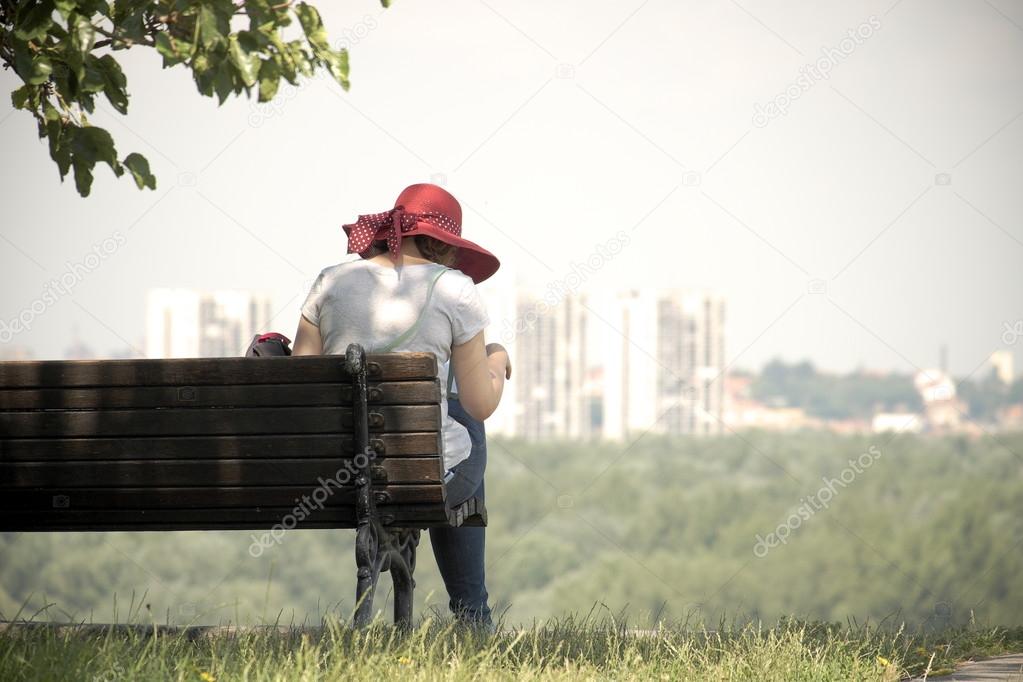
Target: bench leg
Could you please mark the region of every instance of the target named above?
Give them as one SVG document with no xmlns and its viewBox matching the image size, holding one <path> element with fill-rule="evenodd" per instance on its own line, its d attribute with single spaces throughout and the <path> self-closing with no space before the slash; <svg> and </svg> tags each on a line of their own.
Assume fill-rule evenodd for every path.
<svg viewBox="0 0 1023 682">
<path fill-rule="evenodd" d="M 381 569 L 381 558 L 378 524 L 371 521 L 358 525 L 355 550 L 357 570 L 356 609 L 354 621 L 356 627 L 362 627 L 368 624 L 372 619 L 374 594 Z"/>
<path fill-rule="evenodd" d="M 414 574 L 417 547 L 420 537 L 420 529 L 389 529 L 382 526 L 375 518 L 358 527 L 356 541 L 357 580 L 355 624 L 358 628 L 367 625 L 372 619 L 375 592 L 381 572 L 387 571 L 391 573 L 394 590 L 394 622 L 397 627 L 411 628 L 413 614 Z"/>
<path fill-rule="evenodd" d="M 381 572 L 390 570 L 395 593 L 394 616 L 395 625 L 404 628 L 411 627 L 414 583 L 415 554 L 420 535 L 419 529 L 390 529 L 383 524 L 376 508 L 372 487 L 372 472 L 370 464 L 376 453 L 369 447 L 367 369 L 365 350 L 357 344 L 350 344 L 346 351 L 345 368 L 352 378 L 353 400 L 353 420 L 357 475 L 355 481 L 357 530 L 356 549 L 357 578 L 355 623 L 357 627 L 365 626 L 372 620 L 375 589 Z"/>
<path fill-rule="evenodd" d="M 420 537 L 420 529 L 401 529 L 393 532 L 392 537 L 394 548 L 391 555 L 390 570 L 394 588 L 394 622 L 396 626 L 407 629 L 412 625 L 414 586 L 415 588 L 414 573 L 417 547 Z"/>
</svg>

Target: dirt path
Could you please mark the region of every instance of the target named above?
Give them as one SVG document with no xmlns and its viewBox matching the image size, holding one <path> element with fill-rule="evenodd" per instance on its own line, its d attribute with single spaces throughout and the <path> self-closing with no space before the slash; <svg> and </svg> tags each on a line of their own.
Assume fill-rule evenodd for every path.
<svg viewBox="0 0 1023 682">
<path fill-rule="evenodd" d="M 1023 654 L 1011 654 L 963 664 L 958 667 L 955 673 L 938 677 L 927 677 L 928 681 L 941 682 L 1023 682 Z M 915 678 L 909 682 L 922 682 L 923 678 Z"/>
</svg>

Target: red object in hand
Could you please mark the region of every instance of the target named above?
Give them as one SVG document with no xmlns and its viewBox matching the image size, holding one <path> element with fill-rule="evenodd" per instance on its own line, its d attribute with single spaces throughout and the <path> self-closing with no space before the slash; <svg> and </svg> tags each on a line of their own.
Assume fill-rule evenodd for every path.
<svg viewBox="0 0 1023 682">
<path fill-rule="evenodd" d="M 292 352 L 289 346 L 290 340 L 282 334 L 274 332 L 259 334 L 254 335 L 252 341 L 245 353 L 245 357 L 291 356 Z"/>
<path fill-rule="evenodd" d="M 258 336 L 256 342 L 259 343 L 269 340 L 277 340 L 281 341 L 284 345 L 290 345 L 291 341 L 286 337 L 282 334 L 274 332 L 266 333 Z"/>
</svg>

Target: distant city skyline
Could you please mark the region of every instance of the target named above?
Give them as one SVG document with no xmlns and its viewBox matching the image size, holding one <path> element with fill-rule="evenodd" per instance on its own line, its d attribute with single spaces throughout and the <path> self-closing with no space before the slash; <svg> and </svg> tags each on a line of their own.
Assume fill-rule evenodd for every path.
<svg viewBox="0 0 1023 682">
<path fill-rule="evenodd" d="M 69 336 L 38 348 L 23 342 L 30 334 L 23 332 L 0 346 L 0 359 L 33 360 L 86 359 L 115 359 L 135 357 L 201 357 L 197 337 L 182 345 L 183 339 L 177 339 L 177 346 L 190 349 L 179 355 L 164 355 L 153 339 L 153 333 L 146 334 L 147 324 L 153 331 L 164 328 L 153 318 L 152 306 L 143 305 L 138 314 L 139 330 L 133 341 L 105 346 L 96 339 L 86 338 L 78 322 L 72 322 Z M 293 339 L 295 330 L 275 322 L 286 319 L 282 312 L 275 312 L 272 289 L 265 288 L 256 292 L 239 289 L 204 290 L 178 287 L 153 289 L 144 293 L 143 300 L 149 303 L 159 299 L 170 309 L 194 308 L 198 317 L 201 296 L 207 298 L 206 306 L 221 305 L 236 308 L 249 305 L 250 298 L 259 304 L 259 314 L 237 312 L 239 327 L 222 354 L 230 357 L 227 348 L 237 346 L 243 351 L 253 333 L 271 331 L 282 333 Z M 522 316 L 542 300 L 546 290 L 535 282 L 509 287 L 499 276 L 481 285 L 481 294 L 490 312 L 491 322 L 485 332 L 488 341 L 502 343 L 511 350 L 513 365 L 517 362 L 516 325 L 522 325 Z M 654 295 L 668 290 L 646 287 L 629 287 L 619 290 L 603 287 L 589 290 L 590 311 L 586 323 L 586 369 L 600 366 L 599 354 L 603 352 L 609 339 L 620 344 L 626 331 L 620 324 L 610 324 L 599 304 L 623 295 Z M 730 373 L 757 373 L 768 363 L 780 360 L 788 363 L 809 362 L 820 371 L 836 374 L 848 374 L 858 372 L 913 375 L 920 369 L 880 367 L 865 365 L 839 369 L 828 368 L 810 357 L 788 357 L 778 354 L 755 366 L 739 362 L 734 364 L 725 356 Z M 1007 347 L 994 351 L 979 364 L 962 373 L 950 371 L 951 376 L 963 379 L 987 371 L 994 371 L 1004 380 L 1018 378 L 1023 370 L 1011 343 Z M 935 360 L 925 366 L 939 369 L 949 352 L 948 345 L 939 344 L 934 351 Z M 641 336 L 633 339 L 637 353 L 652 352 L 657 343 L 645 343 Z M 688 292 L 692 295 L 722 297 L 717 291 L 695 289 Z M 574 292 L 563 292 L 552 309 L 562 305 Z M 516 307 L 516 297 L 529 303 L 523 311 Z M 1005 335 L 1016 334 L 1011 326 L 1006 326 Z M 272 324 L 254 323 L 250 320 L 270 320 Z M 535 325 L 530 324 L 527 331 L 535 332 Z M 43 354 L 45 349 L 53 349 L 50 355 Z"/>
<path fill-rule="evenodd" d="M 843 403 L 831 403 L 822 413 L 820 384 L 804 383 L 805 395 L 791 392 L 809 372 L 798 363 L 783 367 L 765 367 L 762 375 L 731 369 L 724 354 L 729 318 L 727 300 L 715 292 L 672 289 L 628 288 L 580 294 L 572 290 L 544 291 L 534 287 L 491 287 L 486 301 L 489 315 L 488 338 L 504 344 L 513 355 L 514 380 L 488 424 L 489 433 L 535 441 L 557 438 L 580 440 L 625 440 L 646 432 L 676 435 L 717 435 L 752 428 L 786 431 L 819 428 L 846 433 L 895 431 L 983 434 L 978 418 L 997 428 L 1018 428 L 1023 421 L 1023 404 L 1012 354 L 994 352 L 982 370 L 973 372 L 975 381 L 997 380 L 1002 385 L 979 405 L 982 415 L 971 415 L 970 404 L 957 395 L 958 380 L 945 371 L 945 348 L 937 365 L 908 375 L 901 394 L 879 384 L 861 384 Z M 274 331 L 263 322 L 273 317 L 269 296 L 260 291 L 163 289 L 146 292 L 146 331 L 142 344 L 148 358 L 222 357 L 239 356 L 256 333 Z M 96 359 L 104 357 L 76 332 L 63 354 L 63 359 Z M 12 345 L 0 348 L 0 359 L 32 360 L 30 349 Z M 135 349 L 125 348 L 114 357 L 140 357 Z M 856 395 L 859 407 L 847 400 Z"/>
<path fill-rule="evenodd" d="M 259 292 L 236 290 L 201 291 L 185 289 L 155 289 L 148 292 L 146 310 L 145 355 L 150 358 L 227 357 L 242 355 L 256 333 L 268 331 L 261 329 L 272 316 L 272 305 L 268 296 Z"/>
<path fill-rule="evenodd" d="M 13 164 L 3 182 L 5 210 L 0 230 L 4 283 L 0 296 L 0 343 L 26 345 L 39 358 L 61 358 L 74 328 L 97 350 L 140 346 L 145 290 L 160 288 L 270 290 L 276 315 L 271 328 L 293 335 L 300 303 L 317 272 L 342 258 L 346 245 L 340 226 L 358 215 L 387 209 L 404 186 L 424 180 L 443 184 L 463 203 L 465 235 L 499 255 L 503 286 L 580 281 L 577 291 L 622 286 L 716 290 L 728 298 L 731 321 L 724 355 L 735 368 L 757 369 L 774 356 L 841 372 L 860 367 L 913 372 L 939 363 L 939 348 L 947 346 L 951 373 L 964 377 L 1001 349 L 1023 366 L 1023 206 L 1018 199 L 1023 151 L 1023 10 L 1010 4 L 870 0 L 860 3 L 785 4 L 577 2 L 451 5 L 357 1 L 320 7 L 331 39 L 351 36 L 351 92 L 321 77 L 281 91 L 272 103 L 230 99 L 224 106 L 199 96 L 187 71 L 163 68 L 154 50 L 119 51 L 132 96 L 129 115 L 122 118 L 102 99 L 90 120 L 113 133 L 121 156 L 136 150 L 148 155 L 159 187 L 143 193 L 99 166 L 91 198 L 80 199 L 70 181 L 63 184 L 31 117 L 0 96 L 0 144 Z M 24 315 L 31 326 L 9 337 L 2 331 Z M 619 232 L 629 238 L 615 253 L 601 251 Z M 0 90 L 13 90 L 18 78 L 0 71 Z"/>
</svg>

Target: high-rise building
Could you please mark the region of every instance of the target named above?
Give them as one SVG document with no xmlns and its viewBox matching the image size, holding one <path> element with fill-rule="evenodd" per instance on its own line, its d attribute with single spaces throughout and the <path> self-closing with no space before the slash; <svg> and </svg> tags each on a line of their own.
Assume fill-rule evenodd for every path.
<svg viewBox="0 0 1023 682">
<path fill-rule="evenodd" d="M 724 373 L 726 364 L 724 341 L 725 303 L 721 296 L 677 291 L 669 291 L 662 294 L 658 302 L 658 361 L 662 371 L 658 373 L 658 405 L 664 432 L 675 434 L 721 434 L 725 379 Z"/>
<path fill-rule="evenodd" d="M 601 437 L 613 439 L 623 439 L 631 433 L 638 434 L 654 426 L 659 415 L 656 398 L 658 382 L 658 358 L 657 293 L 649 289 L 619 292 L 604 300 L 600 312 L 594 312 L 594 325 L 601 330 L 604 342 L 599 362 L 603 368 L 603 388 L 601 398 Z"/>
<path fill-rule="evenodd" d="M 619 293 L 606 302 L 598 319 L 604 328 L 604 345 L 601 355 L 603 382 L 600 416 L 600 435 L 613 440 L 634 437 L 646 432 L 674 434 L 714 434 L 721 433 L 724 389 L 724 331 L 725 303 L 721 296 L 675 290 L 662 291 L 646 289 Z"/>
<path fill-rule="evenodd" d="M 586 359 L 586 327 L 585 300 L 581 295 L 569 294 L 554 302 L 528 295 L 519 296 L 516 304 L 515 357 L 516 368 L 513 376 L 515 396 L 515 435 L 532 440 L 556 437 L 583 438 L 589 436 L 590 404 L 583 391 L 587 368 Z"/>
<path fill-rule="evenodd" d="M 242 355 L 250 342 L 252 335 L 260 331 L 271 331 L 263 328 L 273 316 L 270 296 L 241 290 L 202 291 L 182 289 L 154 289 L 147 294 L 145 356 L 152 358 L 231 357 Z"/>
</svg>

